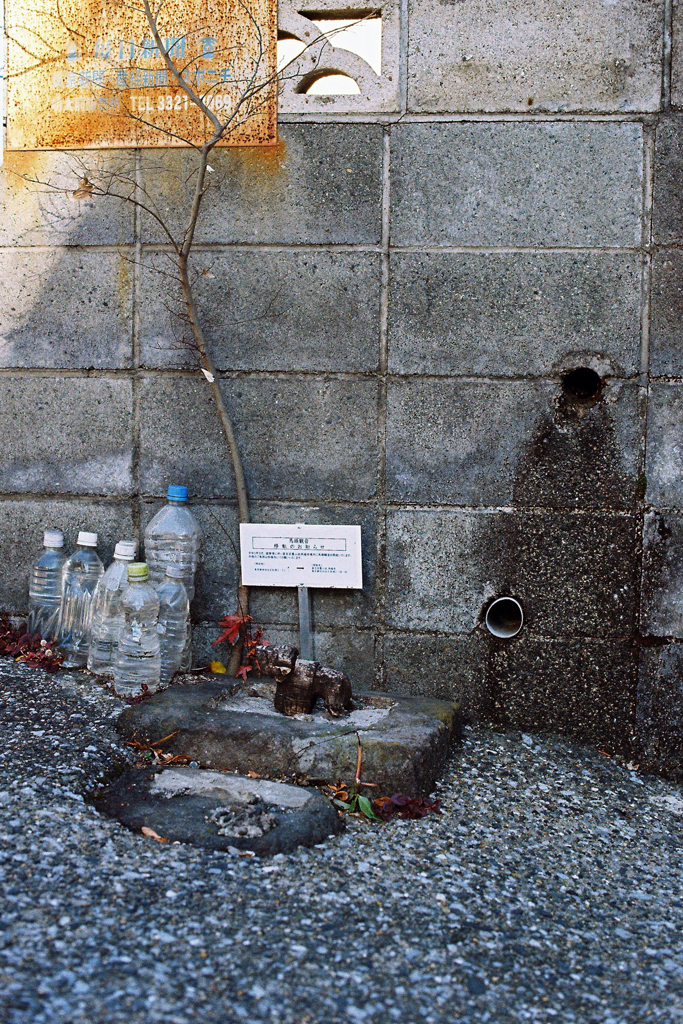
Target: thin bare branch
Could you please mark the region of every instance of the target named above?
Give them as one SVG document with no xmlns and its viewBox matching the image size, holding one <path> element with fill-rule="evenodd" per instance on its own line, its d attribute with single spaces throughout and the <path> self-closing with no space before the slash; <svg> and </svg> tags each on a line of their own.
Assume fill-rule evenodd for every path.
<svg viewBox="0 0 683 1024">
<path fill-rule="evenodd" d="M 220 127 L 220 122 L 213 111 L 205 104 L 201 98 L 191 87 L 171 58 L 169 52 L 164 46 L 159 33 L 156 17 L 152 11 L 148 0 L 143 0 L 144 11 L 157 48 L 167 68 L 177 82 L 179 86 L 188 96 L 191 101 L 198 107 L 217 129 Z"/>
<path fill-rule="evenodd" d="M 179 247 L 172 233 L 161 217 L 152 209 L 148 205 L 137 200 L 133 194 L 124 195 L 104 189 L 94 184 L 89 182 L 92 186 L 91 196 L 98 198 L 116 199 L 120 201 L 129 203 L 145 212 L 155 220 L 163 230 L 174 250 L 178 251 Z M 35 178 L 27 174 L 19 174 L 10 168 L 10 172 L 28 183 L 37 185 L 49 192 L 73 197 L 73 190 L 60 186 L 54 185 L 50 182 Z"/>
<path fill-rule="evenodd" d="M 147 169 L 145 181 L 139 181 L 115 169 L 95 173 L 80 161 L 80 183 L 77 189 L 69 189 L 52 182 L 42 182 L 33 176 L 19 175 L 25 180 L 53 192 L 126 202 L 143 212 L 160 228 L 165 241 L 157 251 L 164 261 L 137 259 L 139 265 L 158 273 L 182 288 L 183 310 L 176 309 L 171 299 L 163 303 L 167 312 L 180 322 L 182 338 L 174 338 L 174 345 L 192 351 L 197 358 L 213 398 L 232 461 L 240 522 L 249 522 L 249 504 L 244 469 L 233 423 L 223 396 L 197 307 L 195 289 L 203 274 L 193 258 L 196 233 L 204 199 L 212 185 L 208 178 L 210 154 L 216 146 L 238 131 L 263 111 L 279 78 L 278 69 L 269 65 L 270 58 L 261 27 L 246 0 L 236 0 L 249 23 L 252 39 L 251 62 L 242 62 L 237 78 L 230 81 L 231 108 L 218 114 L 210 97 L 221 87 L 216 82 L 204 91 L 198 84 L 202 78 L 191 70 L 197 58 L 179 62 L 177 50 L 162 41 L 158 23 L 166 0 L 142 0 L 139 4 L 119 0 L 119 5 L 144 14 L 157 51 L 172 79 L 205 119 L 204 142 L 200 143 L 173 130 L 155 124 L 123 102 L 123 115 L 142 127 L 155 130 L 161 137 L 190 148 L 196 155 L 194 166 L 186 177 L 177 177 L 183 187 L 190 191 L 184 225 L 179 231 L 159 206 L 149 184 L 153 167 Z M 224 318 L 217 327 L 232 328 L 260 319 L 285 315 L 292 305 L 278 311 L 279 295 L 274 295 L 260 314 L 233 321 Z M 240 585 L 236 598 L 241 614 L 248 614 L 249 591 Z M 305 49 L 315 45 L 321 53 L 330 42 L 320 34 Z M 240 657 L 238 642 L 232 652 L 231 664 Z M 110 86 L 103 86 L 109 93 L 121 91 Z M 94 96 L 102 94 L 100 87 L 91 90 Z M 159 263 L 171 261 L 172 269 Z"/>
</svg>

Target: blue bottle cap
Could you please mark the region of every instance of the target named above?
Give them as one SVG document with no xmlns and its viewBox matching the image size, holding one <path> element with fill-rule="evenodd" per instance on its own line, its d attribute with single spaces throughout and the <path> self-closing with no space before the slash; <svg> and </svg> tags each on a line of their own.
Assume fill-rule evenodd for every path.
<svg viewBox="0 0 683 1024">
<path fill-rule="evenodd" d="M 188 491 L 187 487 L 179 485 L 169 485 L 167 491 L 167 500 L 183 502 L 188 500 Z"/>
</svg>

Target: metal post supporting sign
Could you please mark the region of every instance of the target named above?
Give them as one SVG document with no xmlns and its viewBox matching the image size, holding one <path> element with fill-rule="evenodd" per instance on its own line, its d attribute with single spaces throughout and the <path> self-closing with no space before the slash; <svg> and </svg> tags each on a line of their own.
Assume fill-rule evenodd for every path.
<svg viewBox="0 0 683 1024">
<path fill-rule="evenodd" d="M 242 581 L 245 586 L 297 586 L 298 595 L 301 657 L 307 660 L 313 660 L 313 635 L 311 625 L 311 605 L 310 588 L 349 589 L 362 589 L 361 538 L 361 526 L 345 526 L 292 524 L 240 524 L 240 533 Z"/>
<path fill-rule="evenodd" d="M 311 597 L 309 587 L 298 584 L 299 629 L 300 635 L 300 654 L 303 659 L 308 660 L 313 660 L 313 648 L 311 628 Z"/>
</svg>

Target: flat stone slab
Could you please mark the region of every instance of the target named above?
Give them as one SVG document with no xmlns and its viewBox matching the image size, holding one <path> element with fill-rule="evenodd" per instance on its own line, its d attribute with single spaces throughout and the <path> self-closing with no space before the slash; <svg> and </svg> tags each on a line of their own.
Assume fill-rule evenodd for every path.
<svg viewBox="0 0 683 1024">
<path fill-rule="evenodd" d="M 163 752 L 187 756 L 205 768 L 222 769 L 271 777 L 353 782 L 356 770 L 359 737 L 362 745 L 362 780 L 376 785 L 374 796 L 402 793 L 415 797 L 431 792 L 454 743 L 460 738 L 461 722 L 459 705 L 444 700 L 377 693 L 353 694 L 359 708 L 344 718 L 332 718 L 321 706 L 311 714 L 286 718 L 273 708 L 274 684 L 267 680 L 254 683 L 226 682 L 204 679 L 197 684 L 175 685 L 122 712 L 116 728 L 124 738 L 155 742 L 174 733 L 163 745 Z"/>
<path fill-rule="evenodd" d="M 318 790 L 201 769 L 179 768 L 133 769 L 126 772 L 94 800 L 97 810 L 119 821 L 134 832 L 149 827 L 161 838 L 216 850 L 251 851 L 262 856 L 290 852 L 297 847 L 314 845 L 343 830 L 343 824 L 333 806 Z"/>
</svg>

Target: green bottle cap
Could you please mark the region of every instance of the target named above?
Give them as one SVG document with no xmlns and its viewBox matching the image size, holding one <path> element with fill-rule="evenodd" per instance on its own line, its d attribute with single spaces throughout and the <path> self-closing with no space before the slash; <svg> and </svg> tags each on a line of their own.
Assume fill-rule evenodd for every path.
<svg viewBox="0 0 683 1024">
<path fill-rule="evenodd" d="M 143 582 L 149 579 L 149 575 L 147 563 L 137 563 L 133 562 L 128 565 L 127 574 L 129 582 Z"/>
</svg>

